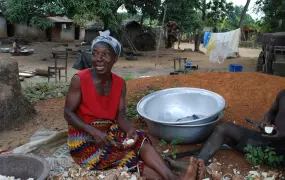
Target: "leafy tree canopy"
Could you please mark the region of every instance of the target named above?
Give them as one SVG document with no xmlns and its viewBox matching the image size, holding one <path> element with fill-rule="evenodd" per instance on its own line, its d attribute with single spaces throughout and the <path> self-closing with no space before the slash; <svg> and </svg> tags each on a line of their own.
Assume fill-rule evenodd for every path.
<svg viewBox="0 0 285 180">
<path fill-rule="evenodd" d="M 198 8 L 200 4 L 198 0 L 188 1 L 190 0 L 178 0 L 180 1 L 174 0 L 167 0 L 164 2 L 164 6 L 167 5 L 166 21 L 175 21 L 178 25 L 180 29 L 180 31 L 185 32 L 192 32 L 202 28 L 203 24 L 202 19 L 202 15 Z"/>
<path fill-rule="evenodd" d="M 129 10 L 134 13 L 140 11 L 148 17 L 157 17 L 158 11 L 160 4 L 160 0 L 93 0 L 92 1 L 86 0 L 0 0 L 1 9 L 6 15 L 8 20 L 12 23 L 25 23 L 34 27 L 45 29 L 49 27 L 53 26 L 53 22 L 49 21 L 44 17 L 48 16 L 61 15 L 65 15 L 73 19 L 79 25 L 84 26 L 90 21 L 100 19 L 103 21 L 106 28 L 111 28 L 115 29 L 118 28 L 120 17 L 121 16 L 117 16 L 117 11 L 120 6 L 123 5 Z"/>
<path fill-rule="evenodd" d="M 206 25 L 214 28 L 214 31 L 217 31 L 218 27 L 220 24 L 220 23 L 224 22 L 224 21 L 230 13 L 234 11 L 233 3 L 227 3 L 226 0 L 212 0 L 206 5 L 208 10 L 207 16 Z"/>
<path fill-rule="evenodd" d="M 283 0 L 258 0 L 256 3 L 256 12 L 260 12 L 259 11 L 263 12 L 265 16 L 259 22 L 260 28 L 265 32 L 271 32 L 284 31 L 285 29 L 285 1 Z"/>
</svg>

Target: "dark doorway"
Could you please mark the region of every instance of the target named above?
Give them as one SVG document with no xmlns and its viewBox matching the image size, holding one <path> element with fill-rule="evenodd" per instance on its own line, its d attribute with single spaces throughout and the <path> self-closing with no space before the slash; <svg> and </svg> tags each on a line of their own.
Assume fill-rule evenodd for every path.
<svg viewBox="0 0 285 180">
<path fill-rule="evenodd" d="M 53 29 L 50 28 L 46 29 L 46 36 L 48 41 L 51 41 L 52 39 L 52 30 Z"/>
<path fill-rule="evenodd" d="M 80 36 L 80 26 L 75 26 L 75 40 L 79 40 Z"/>
<path fill-rule="evenodd" d="M 7 23 L 7 36 L 10 37 L 14 37 L 15 35 L 15 29 L 14 25 L 8 22 Z"/>
</svg>

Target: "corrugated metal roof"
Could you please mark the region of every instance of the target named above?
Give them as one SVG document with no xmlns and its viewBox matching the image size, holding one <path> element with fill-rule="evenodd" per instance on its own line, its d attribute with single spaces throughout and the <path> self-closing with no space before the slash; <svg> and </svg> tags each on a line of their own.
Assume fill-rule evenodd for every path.
<svg viewBox="0 0 285 180">
<path fill-rule="evenodd" d="M 55 16 L 53 17 L 46 17 L 49 19 L 55 22 L 66 23 L 73 23 L 73 20 L 72 20 L 65 16 L 63 17 L 59 16 Z"/>
<path fill-rule="evenodd" d="M 87 28 L 85 29 L 98 29 L 99 30 L 104 29 L 104 23 L 101 21 L 91 21 L 93 22 L 89 22 L 87 25 Z"/>
</svg>

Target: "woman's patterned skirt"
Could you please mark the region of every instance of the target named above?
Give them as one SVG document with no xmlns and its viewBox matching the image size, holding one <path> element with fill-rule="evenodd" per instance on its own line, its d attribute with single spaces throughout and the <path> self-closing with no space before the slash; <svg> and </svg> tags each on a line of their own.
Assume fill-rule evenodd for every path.
<svg viewBox="0 0 285 180">
<path fill-rule="evenodd" d="M 105 170 L 113 168 L 119 168 L 128 167 L 129 171 L 137 172 L 141 175 L 143 171 L 144 163 L 140 160 L 139 155 L 139 151 L 143 144 L 147 140 L 150 144 L 151 142 L 145 133 L 140 131 L 136 131 L 138 138 L 135 145 L 130 148 L 126 149 L 122 149 L 116 146 L 111 145 L 107 147 L 95 142 L 92 137 L 86 132 L 75 128 L 69 125 L 68 136 L 68 146 L 70 150 L 71 155 L 75 162 L 79 164 L 92 170 Z M 112 121 L 108 120 L 95 120 L 91 125 L 101 131 L 106 132 L 111 139 L 118 143 L 123 143 L 126 138 L 126 134 Z"/>
</svg>

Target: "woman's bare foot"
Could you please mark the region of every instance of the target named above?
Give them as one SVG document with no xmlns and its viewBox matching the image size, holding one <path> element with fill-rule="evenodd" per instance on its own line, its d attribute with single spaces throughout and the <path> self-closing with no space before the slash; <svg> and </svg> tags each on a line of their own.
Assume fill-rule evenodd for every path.
<svg viewBox="0 0 285 180">
<path fill-rule="evenodd" d="M 187 171 L 188 165 L 189 167 L 189 162 L 177 161 L 174 160 L 168 157 L 165 158 L 165 159 L 171 168 L 173 168 L 178 170 L 182 172 L 183 172 Z"/>
<path fill-rule="evenodd" d="M 198 162 L 198 175 L 197 173 L 198 177 L 197 179 L 199 180 L 202 180 L 206 172 L 206 167 L 203 160 L 201 159 L 199 159 Z"/>
<path fill-rule="evenodd" d="M 198 169 L 198 162 L 196 158 L 192 157 L 190 159 L 190 163 L 184 175 L 182 176 L 181 180 L 196 180 Z"/>
</svg>

